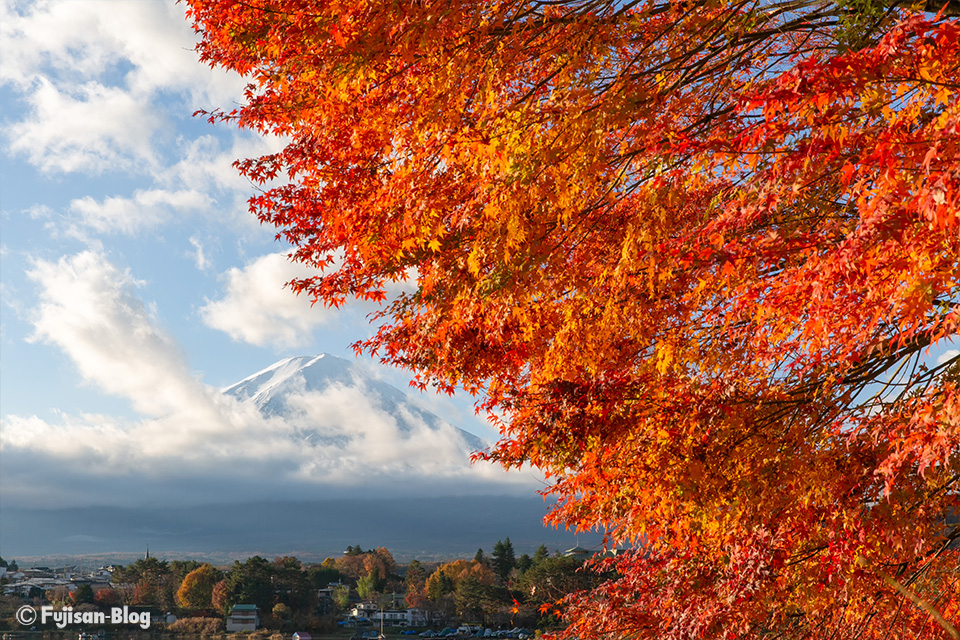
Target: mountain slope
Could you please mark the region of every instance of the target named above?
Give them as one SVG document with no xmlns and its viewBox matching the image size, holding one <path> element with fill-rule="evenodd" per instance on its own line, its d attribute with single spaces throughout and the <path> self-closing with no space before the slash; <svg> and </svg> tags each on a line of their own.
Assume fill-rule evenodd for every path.
<svg viewBox="0 0 960 640">
<path fill-rule="evenodd" d="M 328 354 L 314 356 L 297 356 L 282 360 L 224 389 L 224 393 L 254 405 L 266 417 L 296 418 L 299 425 L 304 422 L 303 396 L 313 394 L 322 394 L 336 388 L 358 390 L 374 406 L 395 419 L 398 432 L 408 438 L 419 426 L 425 426 L 432 431 L 455 433 L 464 443 L 467 450 L 473 451 L 485 448 L 489 444 L 468 432 L 451 425 L 435 415 L 416 406 L 407 394 L 388 383 L 375 379 L 351 362 Z M 314 430 L 300 428 L 300 436 L 313 441 L 320 439 L 329 443 L 343 442 L 350 434 L 331 434 L 329 430 Z"/>
<path fill-rule="evenodd" d="M 209 554 L 258 552 L 280 554 L 305 551 L 316 554 L 338 553 L 346 544 L 385 545 L 411 557 L 447 557 L 472 551 L 501 537 L 571 546 L 570 534 L 542 529 L 540 520 L 548 506 L 534 491 L 543 486 L 541 477 L 529 470 L 508 471 L 489 463 L 470 464 L 469 454 L 488 445 L 416 405 L 411 397 L 346 360 L 322 354 L 284 359 L 224 389 L 202 388 L 211 401 L 194 412 L 145 420 L 123 429 L 98 424 L 75 431 L 70 443 L 93 443 L 86 448 L 52 449 L 11 445 L 3 450 L 0 543 L 6 556 L 136 551 L 149 542 L 152 548 Z M 38 503 L 30 492 L 42 486 L 54 489 L 57 500 Z M 65 439 L 33 436 L 29 443 L 59 443 Z"/>
</svg>

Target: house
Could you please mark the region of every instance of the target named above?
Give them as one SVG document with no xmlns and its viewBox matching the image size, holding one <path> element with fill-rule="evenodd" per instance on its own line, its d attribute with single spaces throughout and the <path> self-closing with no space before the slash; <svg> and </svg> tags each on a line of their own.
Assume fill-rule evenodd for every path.
<svg viewBox="0 0 960 640">
<path fill-rule="evenodd" d="M 2 586 L 4 595 L 17 595 L 24 598 L 31 597 L 31 591 L 35 589 L 41 592 L 55 589 L 59 587 L 64 587 L 71 592 L 75 590 L 76 586 L 69 581 L 63 578 L 45 577 L 32 577 Z"/>
<path fill-rule="evenodd" d="M 233 607 L 226 621 L 226 629 L 228 632 L 243 631 L 257 631 L 259 624 L 259 619 L 257 605 L 239 604 Z"/>
<path fill-rule="evenodd" d="M 591 552 L 588 550 L 578 545 L 564 552 L 563 555 L 565 557 L 586 558 L 590 556 Z"/>
<path fill-rule="evenodd" d="M 412 608 L 401 610 L 386 610 L 381 613 L 377 612 L 371 616 L 371 620 L 375 623 L 379 622 L 382 614 L 384 624 L 403 627 L 419 627 L 428 625 L 427 613 L 419 609 Z"/>
<path fill-rule="evenodd" d="M 355 622 L 370 621 L 376 624 L 380 623 L 382 615 L 384 625 L 407 627 L 427 626 L 428 622 L 427 612 L 419 609 L 385 610 L 381 612 L 379 605 L 375 603 L 357 603 L 348 614 Z"/>
<path fill-rule="evenodd" d="M 380 607 L 377 603 L 367 602 L 361 602 L 354 605 L 349 614 L 351 617 L 360 618 L 370 618 L 373 613 L 379 611 Z"/>
</svg>

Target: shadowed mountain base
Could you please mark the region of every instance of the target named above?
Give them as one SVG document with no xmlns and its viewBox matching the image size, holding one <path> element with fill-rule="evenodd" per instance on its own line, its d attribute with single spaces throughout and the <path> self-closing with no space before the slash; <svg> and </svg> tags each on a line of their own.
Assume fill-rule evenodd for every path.
<svg viewBox="0 0 960 640">
<path fill-rule="evenodd" d="M 544 527 L 541 522 L 548 506 L 538 497 L 523 498 L 490 496 L 431 498 L 362 499 L 289 503 L 267 502 L 158 509 L 106 507 L 40 510 L 15 508 L 0 509 L 3 556 L 13 558 L 93 555 L 122 562 L 125 555 L 139 553 L 147 546 L 174 559 L 177 553 L 219 561 L 259 554 L 264 556 L 295 555 L 306 561 L 319 561 L 328 556 L 339 556 L 347 546 L 358 544 L 365 548 L 385 546 L 401 561 L 409 559 L 435 560 L 472 555 L 480 548 L 491 549 L 495 541 L 509 535 L 518 553 L 531 552 L 542 542 L 552 550 L 572 548 L 578 541 L 573 533 Z M 600 535 L 579 535 L 579 545 L 587 547 L 599 546 Z"/>
</svg>

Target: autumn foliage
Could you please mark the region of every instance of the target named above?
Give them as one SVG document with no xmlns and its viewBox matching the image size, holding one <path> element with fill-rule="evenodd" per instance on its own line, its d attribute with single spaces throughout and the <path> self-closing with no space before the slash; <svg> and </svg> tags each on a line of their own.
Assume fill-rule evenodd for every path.
<svg viewBox="0 0 960 640">
<path fill-rule="evenodd" d="M 252 130 L 289 137 L 283 152 L 237 162 L 242 173 L 265 189 L 251 200 L 252 211 L 293 246 L 292 258 L 317 268 L 317 276 L 293 283 L 298 292 L 333 306 L 355 297 L 385 301 L 375 336 L 356 347 L 416 372 L 421 384 L 480 393 L 479 407 L 497 416 L 503 439 L 486 456 L 509 467 L 530 463 L 546 472 L 559 503 L 551 518 L 562 525 L 606 529 L 613 540 L 641 543 L 644 551 L 613 560 L 618 578 L 565 604 L 571 633 L 580 637 L 693 638 L 956 638 L 960 588 L 956 554 L 960 433 L 960 361 L 948 342 L 960 320 L 960 45 L 957 19 L 866 0 L 840 2 L 719 0 L 673 1 L 377 0 L 188 0 L 202 59 L 248 76 L 250 85 L 240 108 L 210 115 Z M 408 292 L 387 301 L 388 284 L 404 281 Z"/>
<path fill-rule="evenodd" d="M 184 578 L 176 594 L 176 598 L 180 606 L 192 609 L 209 609 L 213 607 L 212 600 L 215 588 L 222 579 L 222 573 L 209 564 L 204 564 L 189 572 Z"/>
</svg>

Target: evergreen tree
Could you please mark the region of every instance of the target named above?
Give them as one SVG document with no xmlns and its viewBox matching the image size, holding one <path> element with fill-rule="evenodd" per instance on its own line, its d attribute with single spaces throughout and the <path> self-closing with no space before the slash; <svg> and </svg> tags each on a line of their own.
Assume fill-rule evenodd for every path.
<svg viewBox="0 0 960 640">
<path fill-rule="evenodd" d="M 509 537 L 504 541 L 498 540 L 494 548 L 492 555 L 492 562 L 494 572 L 501 583 L 506 583 L 510 573 L 516 564 L 515 553 Z"/>
<path fill-rule="evenodd" d="M 92 604 L 95 600 L 95 595 L 90 584 L 79 584 L 72 595 L 72 600 L 75 605 L 86 604 Z"/>
<path fill-rule="evenodd" d="M 228 607 L 234 604 L 254 604 L 263 612 L 271 611 L 274 601 L 271 565 L 267 560 L 259 556 L 255 556 L 242 563 L 236 561 L 229 574 L 227 580 L 229 599 Z"/>
<path fill-rule="evenodd" d="M 169 563 L 169 569 L 175 580 L 178 584 L 183 582 L 187 575 L 193 571 L 201 567 L 203 563 L 193 560 L 174 560 Z"/>
<path fill-rule="evenodd" d="M 549 558 L 549 552 L 545 545 L 541 544 L 537 549 L 532 559 L 533 564 L 535 565 Z"/>
<path fill-rule="evenodd" d="M 528 554 L 524 553 L 518 558 L 516 562 L 516 566 L 517 570 L 520 575 L 524 574 L 532 565 L 533 561 Z"/>
<path fill-rule="evenodd" d="M 476 577 L 472 575 L 467 575 L 459 581 L 456 587 L 454 596 L 457 614 L 464 620 L 475 619 L 480 618 L 484 612 L 484 606 L 486 599 L 486 593 L 484 587 Z"/>
<path fill-rule="evenodd" d="M 427 584 L 428 588 L 428 595 L 431 600 L 438 601 L 446 594 L 453 592 L 454 588 L 453 581 L 441 568 L 436 580 L 428 580 Z"/>
<path fill-rule="evenodd" d="M 330 584 L 342 580 L 343 576 L 335 567 L 332 562 L 329 567 L 326 562 L 324 564 L 311 566 L 307 570 L 307 576 L 311 584 L 316 589 L 326 588 Z"/>
<path fill-rule="evenodd" d="M 423 589 L 427 575 L 422 563 L 415 559 L 409 563 L 407 570 L 405 580 L 406 587 L 408 591 L 417 592 Z"/>
</svg>

